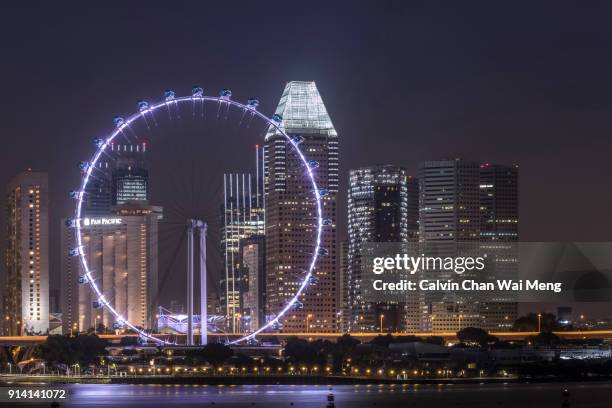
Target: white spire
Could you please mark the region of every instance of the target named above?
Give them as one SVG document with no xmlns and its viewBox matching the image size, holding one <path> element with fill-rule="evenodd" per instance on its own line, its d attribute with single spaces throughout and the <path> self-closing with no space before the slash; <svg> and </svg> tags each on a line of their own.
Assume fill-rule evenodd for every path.
<svg viewBox="0 0 612 408">
<path fill-rule="evenodd" d="M 292 81 L 287 83 L 275 113 L 282 117 L 281 127 L 285 132 L 295 134 L 306 134 L 310 133 L 327 134 L 331 136 L 337 136 L 337 133 L 329 116 L 314 81 Z M 278 133 L 275 129 L 271 127 L 266 135 L 266 139 L 273 135 Z"/>
</svg>

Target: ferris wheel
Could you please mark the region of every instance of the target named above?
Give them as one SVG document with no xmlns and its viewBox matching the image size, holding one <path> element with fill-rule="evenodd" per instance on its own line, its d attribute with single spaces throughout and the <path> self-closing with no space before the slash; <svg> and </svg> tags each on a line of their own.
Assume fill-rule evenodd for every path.
<svg viewBox="0 0 612 408">
<path fill-rule="evenodd" d="M 314 208 L 312 242 L 307 266 L 297 283 L 295 293 L 288 297 L 277 313 L 254 330 L 229 343 L 233 344 L 253 340 L 259 334 L 282 325 L 283 316 L 292 310 L 303 307 L 300 299 L 310 284 L 316 283 L 315 268 L 319 256 L 324 255 L 326 250 L 321 247 L 323 227 L 332 224 L 330 220 L 322 218 L 322 197 L 327 194 L 327 190 L 318 187 L 315 176 L 318 162 L 307 157 L 300 145 L 304 140 L 301 136 L 287 134 L 282 125 L 282 117 L 275 115 L 269 117 L 258 111 L 259 100 L 252 98 L 243 103 L 232 100 L 232 92 L 227 89 L 222 90 L 217 97 L 206 95 L 201 87 L 194 86 L 189 96 L 177 96 L 173 90 L 166 90 L 161 101 L 149 102 L 141 100 L 137 102 L 137 111 L 128 117 L 117 116 L 113 118 L 114 129 L 104 137 L 94 139 L 95 150 L 89 161 L 79 163 L 82 177 L 79 188 L 71 192 L 71 197 L 76 201 L 74 217 L 67 222 L 74 231 L 75 247 L 70 250 L 70 255 L 78 258 L 82 272 L 79 278 L 79 282 L 90 287 L 94 307 L 106 310 L 114 320 L 113 327 L 121 327 L 135 332 L 144 340 L 159 343 L 169 343 L 146 329 L 130 321 L 99 284 L 101 271 L 91 267 L 84 237 L 84 206 L 91 183 L 95 181 L 102 161 L 111 154 L 114 145 L 137 137 L 134 129 L 140 127 L 149 129 L 157 126 L 162 119 L 179 123 L 185 118 L 205 117 L 214 121 L 228 120 L 231 112 L 235 112 L 236 126 L 248 127 L 252 121 L 258 120 L 265 131 L 273 131 L 283 136 L 289 148 L 295 151 L 299 165 L 304 171 L 304 180 L 310 187 L 308 193 Z"/>
</svg>

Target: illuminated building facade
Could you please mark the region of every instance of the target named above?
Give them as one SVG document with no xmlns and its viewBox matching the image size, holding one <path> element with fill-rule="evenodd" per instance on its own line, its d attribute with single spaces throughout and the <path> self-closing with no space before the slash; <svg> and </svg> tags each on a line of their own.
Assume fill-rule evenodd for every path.
<svg viewBox="0 0 612 408">
<path fill-rule="evenodd" d="M 133 202 L 147 203 L 149 198 L 149 174 L 145 159 L 146 149 L 146 143 L 140 144 L 118 145 L 111 145 L 111 154 L 115 160 L 115 165 L 111 175 L 112 183 L 112 201 L 113 205 L 121 205 Z"/>
<path fill-rule="evenodd" d="M 338 328 L 339 309 L 337 287 L 337 247 L 336 214 L 339 166 L 338 147 L 338 136 L 314 82 L 295 81 L 287 83 L 275 113 L 281 118 L 281 127 L 287 134 L 300 142 L 300 149 L 308 159 L 316 161 L 317 166 L 313 173 L 319 189 L 325 189 L 326 195 L 322 197 L 322 216 L 333 221 L 323 229 L 321 245 L 326 254 L 319 257 L 314 272 L 315 279 L 284 319 L 278 329 L 287 332 L 304 332 L 310 330 L 320 332 L 335 332 Z M 266 136 L 264 150 L 265 176 L 265 210 L 267 311 L 269 317 L 274 316 L 285 306 L 298 290 L 312 259 L 316 232 L 316 204 L 312 186 L 297 152 L 280 132 L 271 127 Z"/>
<path fill-rule="evenodd" d="M 229 330 L 237 331 L 242 314 L 243 270 L 241 263 L 241 241 L 257 235 L 264 235 L 264 219 L 263 198 L 261 192 L 260 172 L 258 168 L 255 178 L 250 174 L 224 174 L 224 202 L 222 210 L 221 237 L 221 246 L 224 256 L 223 260 L 224 268 L 220 285 L 220 300 Z M 259 165 L 259 149 L 257 148 L 257 162 Z"/>
<path fill-rule="evenodd" d="M 12 335 L 45 334 L 49 328 L 49 271 L 48 178 L 47 173 L 27 171 L 19 174 L 9 182 L 7 192 L 7 240 L 6 261 L 7 279 L 4 298 L 4 315 L 5 334 Z"/>
<path fill-rule="evenodd" d="M 428 245 L 447 256 L 460 256 L 462 251 L 476 249 L 480 252 L 487 253 L 491 259 L 503 259 L 503 262 L 494 262 L 495 277 L 509 277 L 517 271 L 517 248 L 515 244 L 518 240 L 518 171 L 517 166 L 492 165 L 457 159 L 455 160 L 433 161 L 424 163 L 420 170 L 420 240 L 423 251 L 428 251 Z M 425 307 L 421 316 L 421 330 L 452 331 L 469 326 L 492 330 L 508 330 L 517 317 L 518 307 L 514 299 L 503 299 L 489 293 L 483 298 L 435 294 L 426 296 Z"/>
<path fill-rule="evenodd" d="M 115 215 L 103 217 L 86 217 L 81 220 L 82 232 L 83 250 L 97 284 L 101 289 L 106 299 L 111 301 L 118 313 L 137 326 L 149 328 L 154 325 L 158 299 L 158 222 L 161 217 L 161 210 L 158 206 L 136 210 L 123 209 Z M 101 325 L 111 329 L 116 321 L 111 313 L 95 304 L 98 300 L 87 283 L 78 280 L 85 273 L 78 257 L 68 255 L 71 248 L 75 247 L 74 228 L 64 227 L 61 244 L 63 256 L 61 260 L 62 276 L 62 292 L 63 332 L 82 331 Z"/>
<path fill-rule="evenodd" d="M 405 303 L 380 303 L 366 302 L 363 297 L 362 280 L 362 261 L 363 245 L 370 243 L 406 242 L 416 237 L 418 213 L 416 210 L 418 201 L 418 182 L 407 175 L 405 168 L 389 165 L 359 168 L 349 172 L 348 207 L 348 232 L 349 236 L 347 276 L 344 280 L 345 298 L 349 309 L 346 318 L 346 330 L 350 332 L 370 332 L 380 330 L 382 324 L 384 331 L 406 331 Z"/>
<path fill-rule="evenodd" d="M 420 188 L 419 211 L 419 239 L 424 253 L 436 252 L 439 256 L 459 257 L 473 241 L 477 249 L 480 236 L 480 196 L 479 189 L 480 165 L 476 162 L 459 159 L 452 160 L 430 161 L 421 164 L 419 178 Z M 460 324 L 459 320 L 477 327 L 483 326 L 479 303 L 472 299 L 462 298 L 452 293 L 436 293 L 423 294 L 421 319 L 419 329 L 425 331 L 456 331 Z M 437 278 L 444 279 L 452 277 L 452 272 L 435 271 Z"/>
</svg>

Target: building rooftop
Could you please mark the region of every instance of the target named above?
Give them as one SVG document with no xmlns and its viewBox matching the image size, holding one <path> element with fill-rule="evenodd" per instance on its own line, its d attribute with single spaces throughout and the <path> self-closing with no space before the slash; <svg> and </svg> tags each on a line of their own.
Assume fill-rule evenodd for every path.
<svg viewBox="0 0 612 408">
<path fill-rule="evenodd" d="M 326 133 L 331 136 L 337 136 L 337 133 L 329 116 L 316 85 L 313 81 L 292 81 L 287 83 L 275 112 L 282 117 L 281 127 L 285 132 L 294 134 L 299 133 L 307 134 L 310 133 Z M 266 136 L 266 139 L 278 133 L 275 128 L 271 127 Z"/>
</svg>

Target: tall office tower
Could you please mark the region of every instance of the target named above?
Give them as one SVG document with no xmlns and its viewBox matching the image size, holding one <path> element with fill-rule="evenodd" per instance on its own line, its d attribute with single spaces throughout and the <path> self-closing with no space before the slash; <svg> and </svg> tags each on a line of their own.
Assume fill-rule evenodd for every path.
<svg viewBox="0 0 612 408">
<path fill-rule="evenodd" d="M 309 160 L 315 160 L 319 165 L 313 172 L 319 189 L 325 189 L 327 194 L 322 197 L 323 216 L 332 220 L 333 224 L 323 228 L 321 246 L 326 252 L 318 258 L 315 270 L 316 284 L 310 285 L 295 307 L 282 322 L 282 330 L 286 332 L 303 332 L 308 331 L 333 332 L 337 330 L 338 308 L 336 258 L 336 203 L 338 188 L 338 136 L 314 82 L 294 82 L 287 83 L 275 113 L 282 118 L 281 126 L 290 137 L 300 136 L 300 149 Z M 286 306 L 304 279 L 312 258 L 317 225 L 316 208 L 312 184 L 296 151 L 283 135 L 271 127 L 266 136 L 264 150 L 265 172 L 265 192 L 268 314 L 273 316 Z"/>
<path fill-rule="evenodd" d="M 240 260 L 240 241 L 255 235 L 264 235 L 264 224 L 261 195 L 256 191 L 259 184 L 259 176 L 254 181 L 251 174 L 224 174 L 224 204 L 222 210 L 221 237 L 221 246 L 224 256 L 224 269 L 220 285 L 220 297 L 228 327 L 232 331 L 238 331 L 240 321 L 242 314 L 241 304 L 242 278 Z"/>
<path fill-rule="evenodd" d="M 46 173 L 27 171 L 19 174 L 9 182 L 7 190 L 7 208 L 8 212 L 6 261 L 7 277 L 5 292 L 5 324 L 9 335 L 45 334 L 49 328 L 49 270 L 48 187 L 48 177 Z"/>
<path fill-rule="evenodd" d="M 480 231 L 481 247 L 491 254 L 495 254 L 493 266 L 496 278 L 507 279 L 517 279 L 518 265 L 519 216 L 518 211 L 518 166 L 510 166 L 485 163 L 480 166 Z M 487 300 L 481 307 L 481 312 L 484 318 L 484 328 L 493 331 L 510 329 L 518 316 L 518 303 L 515 299 L 498 295 Z"/>
<path fill-rule="evenodd" d="M 424 253 L 454 257 L 473 249 L 471 242 L 480 240 L 480 222 L 479 163 L 456 159 L 454 160 L 432 161 L 423 163 L 420 168 L 420 204 L 419 239 Z M 482 327 L 482 317 L 478 310 L 477 302 L 455 296 L 451 293 L 427 293 L 424 300 L 425 308 L 421 314 L 421 330 L 446 331 L 456 330 L 460 327 L 473 326 Z M 451 278 L 440 271 L 434 271 L 439 279 Z"/>
<path fill-rule="evenodd" d="M 147 205 L 149 197 L 149 177 L 148 170 L 145 159 L 146 149 L 146 143 L 139 144 L 117 145 L 111 145 L 111 150 L 110 154 L 115 160 L 115 164 L 112 170 L 112 205 L 121 205 L 135 202 Z"/>
<path fill-rule="evenodd" d="M 242 296 L 242 314 L 240 331 L 251 332 L 265 324 L 266 289 L 265 258 L 265 236 L 261 235 L 255 235 L 240 240 L 240 258 L 242 282 L 241 292 Z"/>
<path fill-rule="evenodd" d="M 480 166 L 480 236 L 482 240 L 489 241 L 518 242 L 518 166 L 510 166 L 485 163 Z"/>
<path fill-rule="evenodd" d="M 136 211 L 126 208 L 114 215 L 103 217 L 85 217 L 81 219 L 83 251 L 98 286 L 107 300 L 112 303 L 116 311 L 122 316 L 137 326 L 154 328 L 158 299 L 158 223 L 161 218 L 161 209 L 157 207 L 143 208 Z M 99 307 L 97 299 L 86 281 L 79 279 L 85 273 L 78 257 L 69 256 L 69 250 L 75 247 L 74 228 L 63 226 L 61 245 L 63 255 L 61 259 L 63 328 L 64 333 L 87 330 L 101 324 L 110 329 L 115 322 L 114 316 L 105 309 Z"/>
<path fill-rule="evenodd" d="M 112 175 L 114 166 L 107 161 L 99 161 L 96 166 L 96 170 L 90 179 L 85 191 L 82 212 L 83 216 L 106 216 L 110 214 L 113 203 L 112 194 Z"/>
<path fill-rule="evenodd" d="M 418 213 L 414 205 L 408 206 L 409 200 L 413 203 L 418 200 L 416 181 L 407 175 L 405 168 L 389 165 L 358 168 L 349 172 L 348 207 L 348 227 L 349 239 L 347 276 L 345 286 L 348 311 L 347 317 L 347 331 L 362 331 L 369 332 L 378 331 L 382 322 L 382 327 L 394 332 L 406 330 L 405 302 L 367 302 L 364 298 L 364 288 L 362 288 L 362 258 L 368 244 L 379 243 L 405 243 L 416 236 L 417 219 Z M 409 183 L 413 196 L 409 197 Z"/>
<path fill-rule="evenodd" d="M 338 260 L 337 258 L 338 282 L 338 302 L 340 314 L 338 321 L 338 326 L 341 332 L 345 333 L 349 331 L 348 318 L 347 318 L 350 314 L 350 308 L 348 305 L 349 296 L 348 289 L 348 262 L 349 240 L 343 240 L 339 243 Z"/>
<path fill-rule="evenodd" d="M 433 161 L 423 163 L 420 168 L 420 199 L 419 203 L 420 211 L 420 240 L 426 242 L 447 242 L 470 241 L 479 240 L 480 236 L 479 187 L 479 163 L 457 159 L 455 160 Z"/>
</svg>

